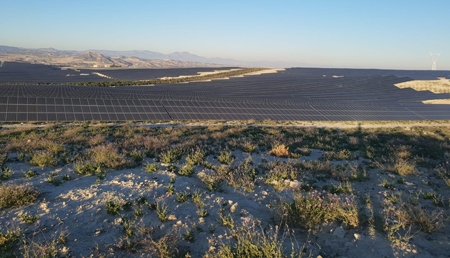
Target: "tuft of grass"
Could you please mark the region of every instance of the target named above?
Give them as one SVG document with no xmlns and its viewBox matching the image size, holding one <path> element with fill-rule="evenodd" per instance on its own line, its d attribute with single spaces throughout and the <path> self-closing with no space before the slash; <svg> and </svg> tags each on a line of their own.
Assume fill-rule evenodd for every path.
<svg viewBox="0 0 450 258">
<path fill-rule="evenodd" d="M 42 168 L 44 167 L 51 166 L 56 166 L 58 162 L 56 157 L 54 153 L 47 151 L 43 151 L 45 152 L 39 152 L 33 155 L 32 156 L 31 160 L 29 161 L 30 165 L 34 166 L 38 166 Z"/>
<path fill-rule="evenodd" d="M 15 250 L 15 245 L 19 242 L 20 236 L 20 232 L 19 228 L 7 228 L 5 233 L 3 233 L 0 229 L 0 255 L 5 255 L 7 258 L 10 254 L 12 258 L 13 257 L 11 253 L 11 252 Z"/>
<path fill-rule="evenodd" d="M 190 194 L 184 191 L 183 192 L 179 192 L 176 194 L 176 198 L 177 202 L 182 203 L 186 202 L 190 195 Z"/>
<path fill-rule="evenodd" d="M 168 212 L 168 206 L 164 203 L 157 203 L 156 212 L 157 210 L 157 215 L 158 219 L 162 222 L 166 222 L 167 221 L 169 217 Z"/>
<path fill-rule="evenodd" d="M 121 204 L 118 202 L 111 200 L 107 202 L 106 201 L 105 207 L 107 214 L 114 215 L 116 215 L 123 209 Z"/>
<path fill-rule="evenodd" d="M 11 168 L 10 167 L 6 167 L 4 168 L 0 167 L 0 180 L 7 180 L 12 176 L 13 172 Z"/>
<path fill-rule="evenodd" d="M 24 185 L 0 185 L 0 209 L 15 207 L 17 207 L 30 204 L 34 202 L 40 194 L 39 191 L 30 186 Z"/>
<path fill-rule="evenodd" d="M 25 172 L 25 178 L 29 179 L 34 177 L 38 176 L 38 173 L 36 171 L 32 170 L 29 170 Z"/>
<path fill-rule="evenodd" d="M 186 163 L 190 165 L 194 165 L 198 166 L 202 164 L 204 161 L 205 151 L 204 151 L 199 148 L 198 148 L 186 157 Z"/>
<path fill-rule="evenodd" d="M 191 176 L 193 175 L 195 171 L 193 167 L 191 166 L 193 165 L 187 164 L 181 168 L 178 172 L 179 175 L 184 176 Z"/>
<path fill-rule="evenodd" d="M 283 144 L 276 146 L 269 151 L 269 155 L 278 157 L 285 158 L 289 157 L 289 148 L 287 147 Z"/>
<path fill-rule="evenodd" d="M 313 190 L 305 194 L 299 193 L 295 194 L 293 202 L 289 202 L 282 200 L 280 205 L 276 207 L 276 211 L 282 218 L 286 222 L 294 226 L 299 226 L 307 228 L 313 228 L 324 222 L 335 221 L 339 221 L 350 227 L 356 227 L 359 225 L 358 210 L 356 202 L 353 196 L 340 197 L 330 193 Z"/>
<path fill-rule="evenodd" d="M 33 224 L 37 221 L 38 217 L 37 215 L 24 212 L 25 213 L 22 213 L 18 215 L 21 220 L 25 223 L 29 224 Z"/>
<path fill-rule="evenodd" d="M 149 173 L 153 173 L 157 171 L 157 164 L 155 163 L 150 163 L 145 166 L 145 171 Z"/>
<path fill-rule="evenodd" d="M 229 151 L 221 151 L 219 156 L 218 157 L 218 161 L 222 164 L 231 165 L 233 163 L 234 159 L 234 158 L 231 152 Z"/>
<path fill-rule="evenodd" d="M 412 175 L 413 175 L 417 174 L 417 171 L 415 167 L 416 164 L 414 162 L 405 160 L 403 159 L 398 159 L 394 164 L 393 168 L 395 173 L 396 173 L 403 176 Z"/>
<path fill-rule="evenodd" d="M 175 150 L 169 150 L 161 153 L 160 157 L 160 161 L 163 163 L 167 164 L 171 164 L 180 159 L 182 155 L 182 151 L 178 149 L 173 149 Z"/>
</svg>

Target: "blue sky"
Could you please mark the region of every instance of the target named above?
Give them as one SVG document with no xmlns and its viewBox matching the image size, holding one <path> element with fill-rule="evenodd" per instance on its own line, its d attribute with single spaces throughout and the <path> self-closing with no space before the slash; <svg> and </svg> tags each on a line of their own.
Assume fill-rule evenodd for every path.
<svg viewBox="0 0 450 258">
<path fill-rule="evenodd" d="M 346 0 L 286 1 L 281 0 L 237 1 L 174 0 L 154 1 L 147 0 L 121 1 L 110 0 L 106 1 L 0 0 L 0 45 L 38 48 L 45 47 L 73 50 L 102 49 L 115 50 L 148 50 L 166 53 L 177 51 L 187 51 L 201 56 L 230 58 L 247 61 L 257 61 L 266 60 L 304 63 L 310 66 L 412 69 L 431 69 L 430 52 L 442 52 L 437 64 L 439 69 L 450 70 L 450 1 L 446 0 L 402 0 L 350 1 Z"/>
</svg>

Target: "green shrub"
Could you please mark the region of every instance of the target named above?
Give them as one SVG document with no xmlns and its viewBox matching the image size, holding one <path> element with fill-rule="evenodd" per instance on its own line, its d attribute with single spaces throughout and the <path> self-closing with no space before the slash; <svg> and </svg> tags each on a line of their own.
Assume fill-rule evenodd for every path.
<svg viewBox="0 0 450 258">
<path fill-rule="evenodd" d="M 182 151 L 178 149 L 173 149 L 175 150 L 169 150 L 160 154 L 160 160 L 162 163 L 169 164 L 173 163 L 181 158 L 182 154 Z"/>
<path fill-rule="evenodd" d="M 0 185 L 0 209 L 8 208 L 13 207 L 17 207 L 30 204 L 34 202 L 40 194 L 40 192 L 33 188 L 29 186 L 23 185 Z"/>
<path fill-rule="evenodd" d="M 29 170 L 25 172 L 25 178 L 29 179 L 30 178 L 36 177 L 38 175 L 36 171 L 32 170 Z"/>
<path fill-rule="evenodd" d="M 218 157 L 218 161 L 223 164 L 231 165 L 233 163 L 234 159 L 234 158 L 231 152 L 229 151 L 221 151 L 219 156 Z"/>
<path fill-rule="evenodd" d="M 358 210 L 356 203 L 353 197 L 351 196 L 340 197 L 326 192 L 319 192 L 314 190 L 305 194 L 299 193 L 295 194 L 293 202 L 287 202 L 282 200 L 281 205 L 277 207 L 277 211 L 283 220 L 294 226 L 298 226 L 308 228 L 312 228 L 325 222 L 334 221 L 339 221 L 350 227 L 356 227 L 359 225 Z"/>
<path fill-rule="evenodd" d="M 10 167 L 2 168 L 0 166 L 0 180 L 7 180 L 11 177 L 13 173 Z"/>
<path fill-rule="evenodd" d="M 184 176 L 189 176 L 193 175 L 195 171 L 193 167 L 191 167 L 193 166 L 188 164 L 184 166 L 178 171 L 178 173 L 179 175 Z"/>
<path fill-rule="evenodd" d="M 119 203 L 111 200 L 111 201 L 106 202 L 105 206 L 107 213 L 108 214 L 113 215 L 117 215 L 122 209 L 122 205 Z"/>
<path fill-rule="evenodd" d="M 194 165 L 198 166 L 202 164 L 204 160 L 205 152 L 202 150 L 198 148 L 195 151 L 187 156 L 186 159 L 187 164 L 192 165 Z"/>
<path fill-rule="evenodd" d="M 29 163 L 33 166 L 38 166 L 42 168 L 42 167 L 51 166 L 56 166 L 58 162 L 57 163 L 57 159 L 54 153 L 52 153 L 47 151 L 45 152 L 39 152 L 33 155 Z"/>
<path fill-rule="evenodd" d="M 20 231 L 21 230 L 17 229 L 8 228 L 4 234 L 0 229 L 0 255 L 5 255 L 7 258 L 10 254 L 11 256 L 9 257 L 15 257 L 10 253 L 15 250 L 15 245 L 19 242 L 20 236 Z"/>
<path fill-rule="evenodd" d="M 149 173 L 153 173 L 157 171 L 157 164 L 155 163 L 150 163 L 145 166 L 145 171 Z"/>
</svg>

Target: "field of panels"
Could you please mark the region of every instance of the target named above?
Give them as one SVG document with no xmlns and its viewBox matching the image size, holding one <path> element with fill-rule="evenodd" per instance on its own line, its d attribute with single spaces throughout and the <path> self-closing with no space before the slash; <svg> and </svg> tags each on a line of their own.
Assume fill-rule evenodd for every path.
<svg viewBox="0 0 450 258">
<path fill-rule="evenodd" d="M 450 120 L 450 105 L 424 105 L 421 100 L 450 98 L 450 94 L 436 94 L 429 92 L 418 92 L 411 89 L 398 89 L 394 84 L 414 79 L 426 79 L 430 77 L 448 77 L 449 72 L 377 70 L 335 69 L 290 68 L 275 74 L 267 74 L 207 82 L 150 86 L 120 87 L 115 88 L 71 86 L 0 86 L 0 121 L 84 121 L 99 120 L 103 121 L 148 120 L 250 120 L 329 120 L 333 121 L 356 120 Z M 120 77 L 124 80 L 130 80 L 134 76 L 141 78 L 137 71 L 132 71 L 127 75 L 125 70 L 102 71 L 110 77 Z M 177 75 L 175 71 L 165 74 L 158 70 L 157 77 Z M 152 69 L 139 71 L 150 76 Z M 17 77 L 15 81 L 26 81 Z M 8 81 L 1 77 L 0 81 Z"/>
</svg>

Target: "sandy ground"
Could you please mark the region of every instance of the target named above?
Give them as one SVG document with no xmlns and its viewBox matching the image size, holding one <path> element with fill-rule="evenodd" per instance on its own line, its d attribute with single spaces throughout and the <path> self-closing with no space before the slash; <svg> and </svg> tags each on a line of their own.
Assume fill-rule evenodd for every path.
<svg viewBox="0 0 450 258">
<path fill-rule="evenodd" d="M 209 170 L 202 167 L 195 167 L 196 173 L 191 177 L 183 177 L 168 171 L 166 165 L 158 163 L 158 172 L 149 174 L 141 167 L 117 171 L 109 171 L 106 178 L 96 183 L 96 176 L 82 176 L 75 173 L 72 164 L 59 167 L 37 168 L 21 162 L 9 162 L 5 165 L 13 168 L 14 174 L 7 184 L 27 184 L 37 187 L 43 194 L 36 203 L 25 207 L 9 209 L 2 212 L 0 218 L 1 224 L 18 225 L 25 234 L 37 241 L 49 240 L 53 234 L 66 230 L 69 234 L 68 242 L 61 252 L 74 257 L 98 257 L 89 255 L 100 252 L 111 257 L 148 257 L 119 250 L 116 247 L 123 233 L 122 218 L 133 218 L 133 211 L 142 207 L 143 215 L 134 222 L 138 228 L 152 228 L 157 236 L 172 230 L 182 233 L 195 225 L 199 231 L 195 233 L 195 239 L 193 243 L 181 239 L 181 247 L 193 257 L 202 257 L 213 245 L 230 236 L 227 229 L 219 224 L 219 215 L 221 208 L 230 214 L 236 223 L 242 223 L 251 219 L 261 220 L 263 227 L 268 226 L 267 222 L 273 221 L 274 215 L 268 207 L 279 198 L 293 195 L 290 188 L 277 193 L 272 186 L 259 182 L 252 193 L 236 190 L 229 186 L 223 186 L 221 191 L 209 192 L 199 178 Z M 383 234 L 378 232 L 370 232 L 366 229 L 344 229 L 344 236 L 338 236 L 332 233 L 341 226 L 336 223 L 329 223 L 324 225 L 322 230 L 314 235 L 313 245 L 308 247 L 317 257 L 318 252 L 338 255 L 333 257 L 375 257 L 447 257 L 450 252 L 450 229 L 446 228 L 432 234 L 418 233 L 410 243 L 402 248 L 393 247 Z M 105 202 L 112 200 L 123 202 L 136 200 L 141 197 L 146 197 L 148 202 L 164 203 L 168 206 L 170 217 L 168 222 L 159 222 L 155 211 L 145 206 L 135 206 L 129 211 L 121 211 L 121 216 L 106 214 Z M 371 169 L 369 173 L 370 181 L 353 184 L 354 193 L 372 195 L 374 203 L 379 203 L 391 192 L 379 185 L 383 180 L 396 181 L 400 176 L 382 172 L 378 169 Z M 175 196 L 166 194 L 171 176 L 175 178 L 175 192 L 185 191 L 191 193 L 198 190 L 202 193 L 206 208 L 210 215 L 204 218 L 197 216 L 195 204 L 190 201 L 178 203 Z M 398 186 L 403 192 L 432 191 L 435 180 L 423 168 L 418 176 L 407 177 L 405 183 Z M 235 163 L 251 157 L 256 167 L 263 159 L 287 161 L 287 159 L 271 157 L 266 153 L 245 153 L 241 151 L 234 151 Z M 26 224 L 18 219 L 18 215 L 25 212 L 38 215 L 38 221 L 31 225 Z M 60 178 L 66 174 L 71 177 L 71 181 L 65 181 L 59 186 L 53 185 L 46 180 L 52 173 Z M 295 238 L 301 244 L 308 240 L 306 229 L 294 228 Z M 324 152 L 313 148 L 311 154 L 300 158 L 302 160 L 318 160 Z M 36 178 L 26 179 L 23 174 L 30 169 L 40 174 Z M 220 164 L 212 155 L 205 159 L 215 165 Z M 298 181 L 288 181 L 293 190 L 298 187 Z M 364 159 L 360 157 L 348 162 L 363 163 Z M 332 181 L 318 182 L 320 186 L 330 183 L 335 184 L 340 183 Z M 344 164 L 348 161 L 333 161 L 334 165 Z M 145 163 L 155 163 L 154 159 L 146 158 Z M 427 200 L 419 200 L 426 205 Z M 424 186 L 423 181 L 430 182 Z M 179 163 L 184 163 L 184 157 Z"/>
<path fill-rule="evenodd" d="M 450 99 L 436 99 L 432 100 L 429 100 L 421 101 L 425 104 L 450 104 Z"/>
<path fill-rule="evenodd" d="M 200 72 L 199 71 L 197 75 L 183 75 L 176 77 L 167 77 L 157 78 L 160 79 L 164 80 L 171 79 L 184 78 L 191 77 L 193 78 L 203 76 L 210 75 L 227 72 L 242 70 L 238 68 L 237 69 L 221 70 L 217 70 L 210 72 Z M 237 76 L 231 76 L 234 77 L 241 77 L 249 75 L 258 75 L 270 73 L 276 73 L 279 71 L 286 70 L 283 68 L 269 68 L 256 72 L 252 72 L 244 74 Z M 224 77 L 222 78 L 216 78 L 213 80 L 229 79 L 229 77 Z M 201 80 L 206 82 L 212 80 Z"/>
<path fill-rule="evenodd" d="M 426 90 L 430 91 L 434 93 L 450 93 L 450 80 L 413 80 L 415 81 L 411 81 L 400 83 L 394 85 L 400 88 L 411 88 L 418 91 L 426 91 Z"/>
</svg>

